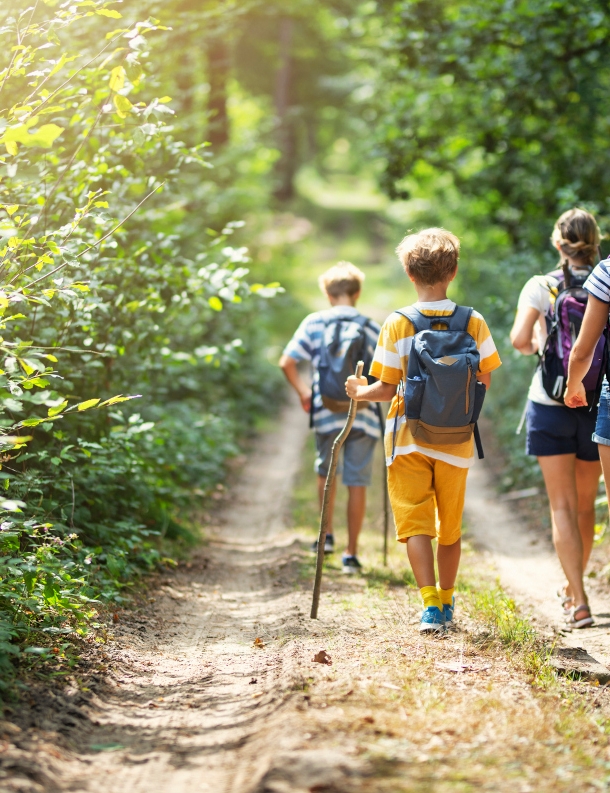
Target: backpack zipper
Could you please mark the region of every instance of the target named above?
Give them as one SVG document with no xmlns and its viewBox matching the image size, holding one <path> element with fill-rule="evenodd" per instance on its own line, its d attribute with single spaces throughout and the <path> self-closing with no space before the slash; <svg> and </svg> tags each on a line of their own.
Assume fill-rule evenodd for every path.
<svg viewBox="0 0 610 793">
<path fill-rule="evenodd" d="M 466 397 L 465 414 L 469 414 L 470 400 L 469 391 L 472 374 L 472 369 L 469 363 L 468 368 L 466 387 Z"/>
</svg>

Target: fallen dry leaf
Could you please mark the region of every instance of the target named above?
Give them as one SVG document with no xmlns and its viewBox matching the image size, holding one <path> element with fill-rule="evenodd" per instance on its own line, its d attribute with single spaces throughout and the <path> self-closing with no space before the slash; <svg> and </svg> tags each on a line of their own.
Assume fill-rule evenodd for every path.
<svg viewBox="0 0 610 793">
<path fill-rule="evenodd" d="M 258 637 L 254 639 L 253 645 L 258 648 L 263 648 L 265 645 L 263 641 L 260 637 Z"/>
<path fill-rule="evenodd" d="M 313 661 L 319 663 L 327 665 L 332 665 L 332 659 L 325 650 L 321 650 L 313 657 Z"/>
</svg>

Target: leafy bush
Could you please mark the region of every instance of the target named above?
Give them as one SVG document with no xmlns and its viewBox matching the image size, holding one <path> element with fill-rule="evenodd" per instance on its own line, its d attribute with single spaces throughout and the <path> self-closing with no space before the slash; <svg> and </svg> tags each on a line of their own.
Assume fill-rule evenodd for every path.
<svg viewBox="0 0 610 793">
<path fill-rule="evenodd" d="M 4 284 L 0 297 L 2 371 L 0 375 L 0 487 L 0 663 L 5 672 L 18 652 L 48 654 L 52 635 L 86 631 L 96 615 L 95 600 L 121 600 L 125 585 L 160 560 L 160 537 L 179 533 L 179 511 L 194 494 L 204 498 L 223 475 L 223 465 L 257 413 L 267 408 L 276 382 L 258 354 L 263 342 L 252 326 L 279 285 L 248 285 L 247 250 L 229 244 L 238 222 L 200 230 L 194 247 L 192 213 L 207 214 L 199 194 L 212 163 L 204 146 L 189 147 L 175 138 L 170 97 L 156 95 L 157 84 L 148 78 L 151 40 L 166 30 L 157 20 L 122 17 L 141 13 L 134 7 L 120 12 L 101 0 L 71 5 L 47 1 L 32 7 L 19 0 L 0 10 L 0 37 L 4 52 L 0 78 L 0 142 L 7 153 L 0 155 L 0 269 Z M 189 190 L 197 183 L 197 203 Z"/>
</svg>

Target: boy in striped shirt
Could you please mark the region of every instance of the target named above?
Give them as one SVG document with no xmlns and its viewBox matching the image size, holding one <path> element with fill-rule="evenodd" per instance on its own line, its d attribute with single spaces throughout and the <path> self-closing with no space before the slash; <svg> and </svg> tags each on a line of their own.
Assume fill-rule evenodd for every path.
<svg viewBox="0 0 610 793">
<path fill-rule="evenodd" d="M 349 262 L 340 262 L 320 276 L 319 285 L 331 305 L 329 309 L 311 314 L 304 319 L 285 349 L 279 363 L 287 379 L 299 396 L 304 410 L 311 413 L 316 442 L 317 457 L 314 468 L 318 476 L 318 493 L 321 505 L 334 440 L 344 426 L 347 413 L 334 412 L 324 405 L 320 391 L 318 367 L 325 330 L 328 323 L 339 318 L 354 319 L 362 317 L 356 308 L 365 276 L 363 272 Z M 371 482 L 374 447 L 381 434 L 381 424 L 375 408 L 371 405 L 358 410 L 353 427 L 343 446 L 342 455 L 342 479 L 348 490 L 347 520 L 348 528 L 348 541 L 346 550 L 342 557 L 342 568 L 344 573 L 357 573 L 361 568 L 357 555 L 357 542 L 365 514 L 366 488 Z M 369 318 L 364 326 L 368 360 L 372 359 L 379 334 L 379 325 Z M 332 532 L 332 522 L 336 485 L 332 495 L 328 530 L 325 543 L 325 553 L 334 551 L 334 536 Z M 313 369 L 313 381 L 311 387 L 301 378 L 297 365 L 301 361 L 310 361 Z"/>
<path fill-rule="evenodd" d="M 389 493 L 395 519 L 398 542 L 406 543 L 408 556 L 423 599 L 423 610 L 420 628 L 423 632 L 441 630 L 453 622 L 454 589 L 461 553 L 461 525 L 468 468 L 474 463 L 473 437 L 465 442 L 439 446 L 413 437 L 406 421 L 402 395 L 397 390 L 398 384 L 406 379 L 409 354 L 415 330 L 410 320 L 398 313 L 393 313 L 384 323 L 370 372 L 379 381 L 368 386 L 366 378 L 350 377 L 346 383 L 347 395 L 358 400 L 391 401 L 386 428 L 385 443 Z M 427 316 L 449 316 L 457 305 L 446 297 L 448 286 L 458 273 L 459 239 L 443 229 L 432 228 L 406 237 L 397 248 L 397 254 L 418 295 L 415 308 Z M 501 362 L 487 325 L 479 312 L 473 311 L 466 330 L 474 338 L 481 359 L 477 379 L 489 389 L 492 371 L 500 366 Z M 438 585 L 436 581 L 432 544 L 434 537 L 437 541 Z"/>
</svg>

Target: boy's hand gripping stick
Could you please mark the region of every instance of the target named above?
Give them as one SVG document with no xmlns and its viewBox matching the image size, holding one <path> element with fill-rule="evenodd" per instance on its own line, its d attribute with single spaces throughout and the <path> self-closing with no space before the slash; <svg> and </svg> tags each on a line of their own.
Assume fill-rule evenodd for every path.
<svg viewBox="0 0 610 793">
<path fill-rule="evenodd" d="M 333 443 L 329 467 L 324 490 L 317 549 L 316 569 L 310 618 L 317 619 L 321 587 L 321 583 L 324 555 L 324 548 L 329 516 L 330 497 L 336 473 L 340 449 L 348 436 L 354 422 L 357 410 L 357 401 L 351 398 L 347 419 L 343 428 Z M 356 377 L 362 377 L 364 362 L 359 360 L 356 369 Z"/>
</svg>

